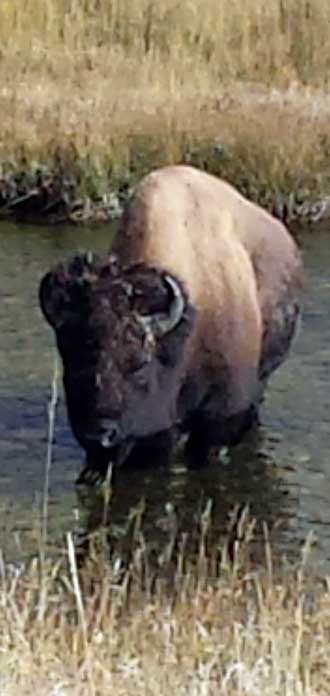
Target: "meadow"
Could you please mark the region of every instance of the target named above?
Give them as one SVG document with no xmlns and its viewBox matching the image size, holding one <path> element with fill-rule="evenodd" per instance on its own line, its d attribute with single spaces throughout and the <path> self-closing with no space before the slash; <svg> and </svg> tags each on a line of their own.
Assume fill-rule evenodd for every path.
<svg viewBox="0 0 330 696">
<path fill-rule="evenodd" d="M 189 162 L 229 179 L 248 195 L 286 219 L 309 216 L 317 220 L 328 206 L 329 174 L 329 143 L 328 122 L 330 108 L 328 30 L 330 19 L 330 5 L 324 0 L 246 0 L 243 11 L 241 0 L 207 0 L 203 2 L 167 0 L 161 3 L 143 0 L 2 0 L 0 7 L 0 94 L 1 136 L 0 145 L 0 203 L 5 204 L 41 185 L 46 193 L 52 186 L 66 201 L 79 198 L 102 199 L 109 205 L 109 192 L 124 197 L 132 185 L 151 168 L 174 162 Z"/>
</svg>

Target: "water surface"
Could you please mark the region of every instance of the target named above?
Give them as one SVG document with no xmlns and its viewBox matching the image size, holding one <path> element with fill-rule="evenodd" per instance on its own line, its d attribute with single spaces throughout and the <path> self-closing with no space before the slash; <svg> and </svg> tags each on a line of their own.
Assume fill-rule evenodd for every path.
<svg viewBox="0 0 330 696">
<path fill-rule="evenodd" d="M 122 524 L 130 508 L 137 505 L 143 495 L 147 502 L 146 524 L 153 536 L 161 538 L 166 503 L 171 500 L 177 508 L 182 528 L 190 529 L 197 509 L 212 497 L 215 530 L 223 531 L 233 506 L 249 504 L 253 515 L 275 528 L 274 543 L 289 554 L 295 554 L 308 533 L 313 530 L 318 538 L 316 552 L 321 562 L 330 563 L 330 413 L 329 409 L 330 317 L 329 309 L 330 289 L 330 234 L 328 230 L 310 231 L 302 236 L 307 278 L 304 316 L 301 331 L 289 360 L 273 377 L 262 412 L 262 427 L 231 454 L 229 461 L 213 463 L 201 471 L 187 471 L 179 457 L 168 470 L 122 472 L 118 480 L 113 507 L 113 522 Z M 40 314 L 37 294 L 39 281 L 43 273 L 58 260 L 76 251 L 108 249 L 112 230 L 106 227 L 96 229 L 19 227 L 2 223 L 0 227 L 1 252 L 0 285 L 1 297 L 0 314 L 0 544 L 11 557 L 31 551 L 39 534 L 41 501 L 43 495 L 47 432 L 47 404 L 50 393 L 55 357 L 52 333 Z M 74 440 L 67 424 L 63 398 L 61 392 L 56 419 L 56 438 L 49 487 L 49 538 L 55 544 L 66 530 L 74 529 L 81 504 L 77 497 L 74 481 L 83 463 L 83 454 Z M 93 519 L 93 504 L 89 514 Z"/>
</svg>

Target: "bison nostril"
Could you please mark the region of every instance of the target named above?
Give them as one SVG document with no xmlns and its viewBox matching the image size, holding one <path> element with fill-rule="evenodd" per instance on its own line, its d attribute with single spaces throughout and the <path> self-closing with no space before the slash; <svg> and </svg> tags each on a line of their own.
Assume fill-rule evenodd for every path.
<svg viewBox="0 0 330 696">
<path fill-rule="evenodd" d="M 115 422 L 111 421 L 103 421 L 100 430 L 100 440 L 103 447 L 109 448 L 117 444 L 120 438 L 120 429 L 119 425 Z"/>
</svg>

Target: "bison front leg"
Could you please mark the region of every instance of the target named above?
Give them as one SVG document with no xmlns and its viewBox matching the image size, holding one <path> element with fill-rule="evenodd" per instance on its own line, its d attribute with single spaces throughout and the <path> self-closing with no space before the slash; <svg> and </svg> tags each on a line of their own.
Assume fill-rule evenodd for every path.
<svg viewBox="0 0 330 696">
<path fill-rule="evenodd" d="M 137 467 L 146 468 L 158 468 L 169 464 L 177 436 L 175 431 L 169 430 L 142 440 L 136 445 L 129 458 L 126 464 L 134 468 Z"/>
<path fill-rule="evenodd" d="M 249 430 L 259 424 L 258 406 L 252 405 L 246 411 L 236 414 L 225 420 L 213 420 L 203 417 L 199 417 L 193 425 L 185 449 L 185 455 L 188 466 L 192 468 L 201 467 L 207 463 L 210 450 L 215 447 L 232 447 L 238 444 Z"/>
<path fill-rule="evenodd" d="M 95 486 L 105 480 L 108 467 L 105 465 L 96 465 L 94 460 L 87 454 L 84 468 L 80 473 L 76 480 L 76 485 Z M 108 466 L 110 465 L 109 461 Z"/>
</svg>

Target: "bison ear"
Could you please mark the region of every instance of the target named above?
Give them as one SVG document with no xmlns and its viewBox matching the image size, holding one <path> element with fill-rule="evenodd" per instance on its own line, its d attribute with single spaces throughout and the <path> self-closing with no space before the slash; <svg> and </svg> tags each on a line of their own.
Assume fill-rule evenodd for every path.
<svg viewBox="0 0 330 696">
<path fill-rule="evenodd" d="M 41 280 L 39 288 L 39 300 L 41 309 L 48 323 L 56 330 L 60 328 L 65 323 L 69 317 L 70 310 L 69 305 L 69 299 L 66 291 L 64 279 L 59 277 L 55 272 L 48 272 Z"/>
</svg>

